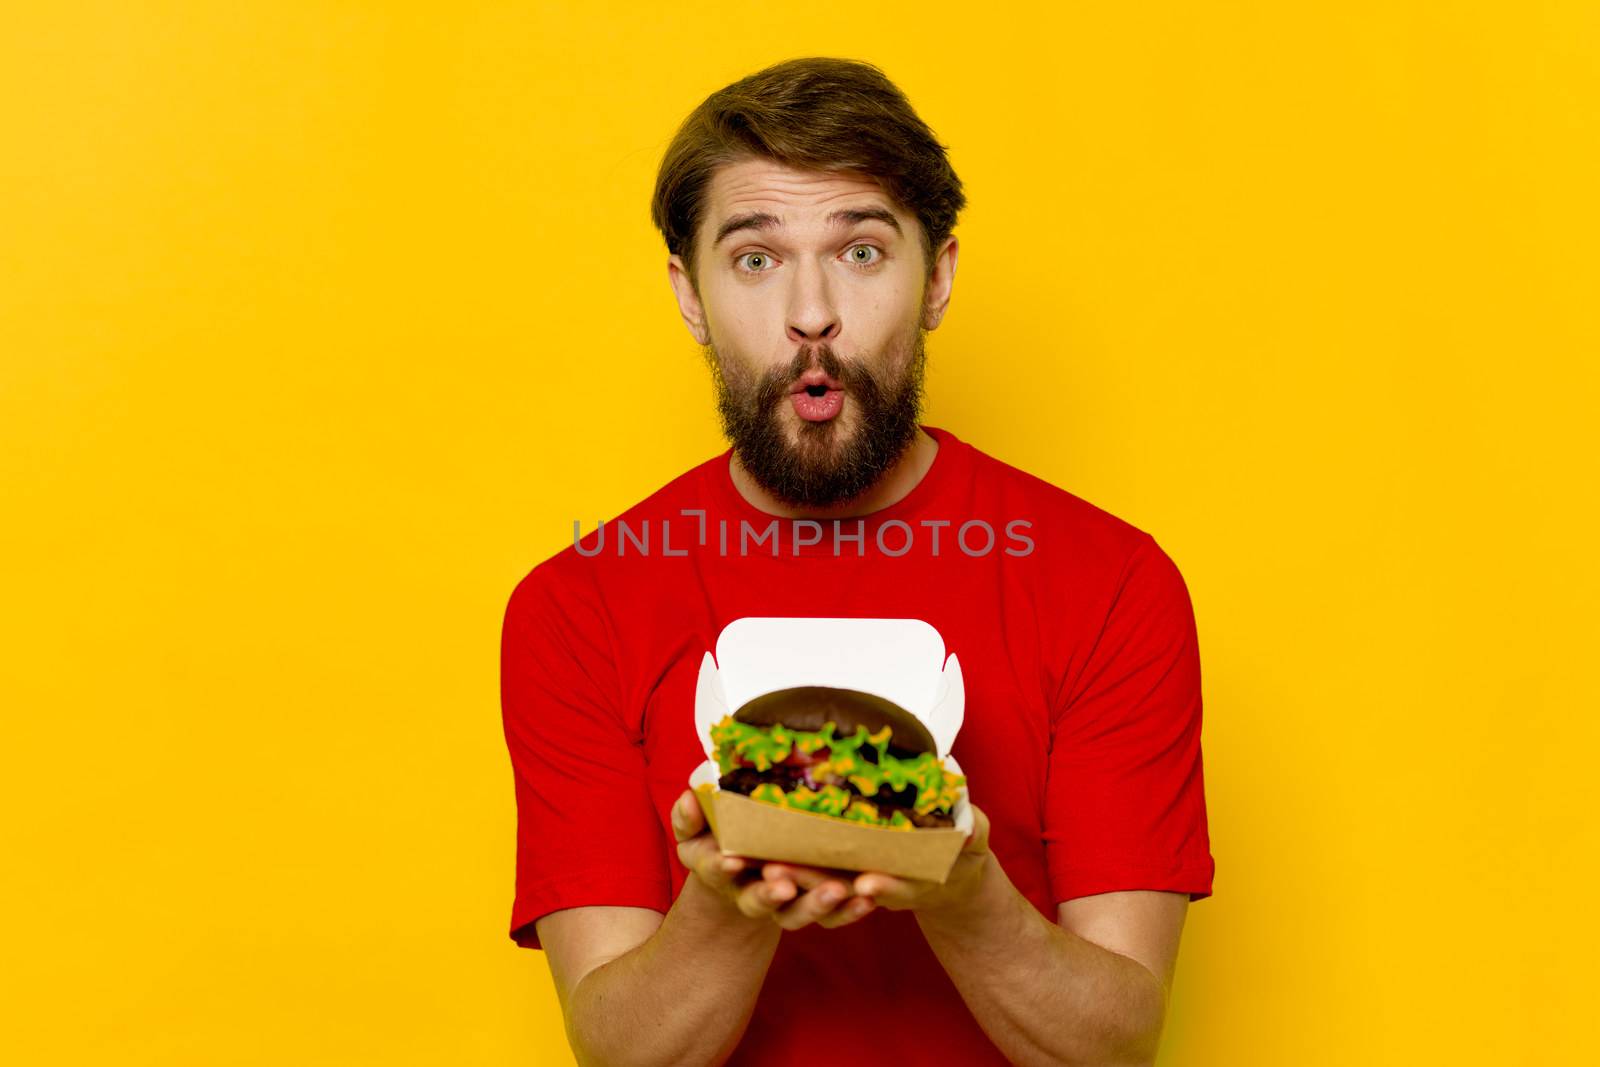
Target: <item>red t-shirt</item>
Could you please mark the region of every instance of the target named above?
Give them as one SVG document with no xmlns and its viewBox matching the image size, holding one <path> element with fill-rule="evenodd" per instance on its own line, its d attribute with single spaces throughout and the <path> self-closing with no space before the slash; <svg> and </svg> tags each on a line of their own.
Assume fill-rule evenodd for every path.
<svg viewBox="0 0 1600 1067">
<path fill-rule="evenodd" d="M 1018 891 L 1053 922 L 1059 901 L 1116 890 L 1167 890 L 1207 898 L 1213 879 L 1202 775 L 1200 670 L 1192 606 L 1179 570 L 1151 536 L 1062 489 L 993 458 L 938 427 L 923 427 L 940 445 L 931 469 L 904 499 L 870 516 L 811 524 L 761 513 L 739 494 L 729 474 L 730 450 L 706 461 L 535 567 L 514 589 L 504 616 L 501 708 L 515 780 L 518 826 L 511 936 L 523 947 L 540 948 L 532 921 L 555 910 L 586 905 L 631 905 L 667 911 L 688 874 L 676 857 L 669 810 L 705 754 L 694 728 L 694 692 L 701 660 L 727 623 L 744 616 L 918 618 L 932 624 L 960 664 L 966 690 L 964 721 L 951 749 L 968 780 L 969 797 L 991 820 L 991 849 Z M 846 928 L 811 927 L 783 934 L 735 1063 L 814 1065 L 817 1019 L 825 1020 L 830 1047 L 891 1048 L 902 1062 L 1006 1063 L 974 1019 L 908 913 L 879 909 Z"/>
</svg>

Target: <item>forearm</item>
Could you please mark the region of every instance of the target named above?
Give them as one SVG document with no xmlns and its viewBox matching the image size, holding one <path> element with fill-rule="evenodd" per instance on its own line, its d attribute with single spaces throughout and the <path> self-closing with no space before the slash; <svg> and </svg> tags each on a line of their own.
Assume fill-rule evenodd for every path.
<svg viewBox="0 0 1600 1067">
<path fill-rule="evenodd" d="M 1140 963 L 1081 938 L 1041 915 L 1017 890 L 991 854 L 974 897 L 956 908 L 915 913 L 926 939 L 983 1029 L 1014 1064 L 1025 1065 L 1094 1065 L 1098 1067 L 1128 1067 L 1153 1064 L 1165 1013 L 1166 992 L 1157 978 Z"/>
<path fill-rule="evenodd" d="M 782 931 L 773 921 L 728 914 L 729 905 L 691 876 L 653 935 L 634 949 L 593 970 L 576 985 L 566 1010 L 568 1035 L 580 1063 L 586 1066 L 718 1064 L 727 1059 L 743 1034 Z"/>
</svg>

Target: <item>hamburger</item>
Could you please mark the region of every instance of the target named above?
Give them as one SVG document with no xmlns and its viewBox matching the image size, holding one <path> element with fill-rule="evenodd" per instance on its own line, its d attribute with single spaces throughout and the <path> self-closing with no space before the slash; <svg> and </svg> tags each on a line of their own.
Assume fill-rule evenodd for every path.
<svg viewBox="0 0 1600 1067">
<path fill-rule="evenodd" d="M 862 691 L 820 686 L 801 686 L 774 691 L 752 699 L 711 727 L 721 789 L 786 808 L 891 829 L 954 827 L 952 810 L 966 777 L 946 770 L 931 733 L 919 719 L 892 701 Z"/>
</svg>

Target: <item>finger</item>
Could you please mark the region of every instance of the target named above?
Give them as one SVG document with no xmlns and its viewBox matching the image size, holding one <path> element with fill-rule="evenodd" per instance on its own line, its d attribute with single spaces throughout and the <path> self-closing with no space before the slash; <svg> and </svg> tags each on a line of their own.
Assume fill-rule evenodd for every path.
<svg viewBox="0 0 1600 1067">
<path fill-rule="evenodd" d="M 740 869 L 740 861 L 735 857 L 724 857 L 713 841 L 705 837 L 679 843 L 677 847 L 680 861 L 702 881 L 711 887 L 721 890 L 731 886 Z"/>
<path fill-rule="evenodd" d="M 860 874 L 854 881 L 853 888 L 856 895 L 873 899 L 878 905 L 893 909 L 909 907 L 915 900 L 923 883 L 874 872 Z"/>
<path fill-rule="evenodd" d="M 817 920 L 818 925 L 828 928 L 835 928 L 847 925 L 864 917 L 876 909 L 876 903 L 871 897 L 854 896 Z"/>
<path fill-rule="evenodd" d="M 849 891 L 845 884 L 835 881 L 829 881 L 809 891 L 777 913 L 776 920 L 779 926 L 786 930 L 796 930 L 818 920 L 832 911 L 848 897 Z"/>
<path fill-rule="evenodd" d="M 671 816 L 672 828 L 678 841 L 684 841 L 701 833 L 705 828 L 705 817 L 691 790 L 685 790 L 673 805 Z"/>
<path fill-rule="evenodd" d="M 795 896 L 795 884 L 786 880 L 768 881 L 763 879 L 751 883 L 737 892 L 735 902 L 739 910 L 747 916 L 754 918 L 771 916 Z"/>
<path fill-rule="evenodd" d="M 854 882 L 855 872 L 775 862 L 767 862 L 762 869 L 763 878 L 788 878 L 804 889 L 812 889 L 830 880 L 836 881 L 848 887 Z"/>
</svg>

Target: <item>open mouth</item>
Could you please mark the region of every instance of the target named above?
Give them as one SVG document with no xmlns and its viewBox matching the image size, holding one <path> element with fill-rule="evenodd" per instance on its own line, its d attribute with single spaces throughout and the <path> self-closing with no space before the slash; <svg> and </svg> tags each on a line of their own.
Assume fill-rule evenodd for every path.
<svg viewBox="0 0 1600 1067">
<path fill-rule="evenodd" d="M 843 389 L 842 383 L 828 375 L 820 369 L 813 369 L 803 373 L 791 388 L 791 394 L 806 394 L 813 397 L 823 397 L 830 391 L 839 391 Z"/>
<path fill-rule="evenodd" d="M 807 373 L 791 391 L 790 398 L 796 414 L 806 422 L 819 423 L 830 421 L 839 414 L 843 406 L 845 392 L 835 380 L 825 378 L 820 372 Z"/>
</svg>

